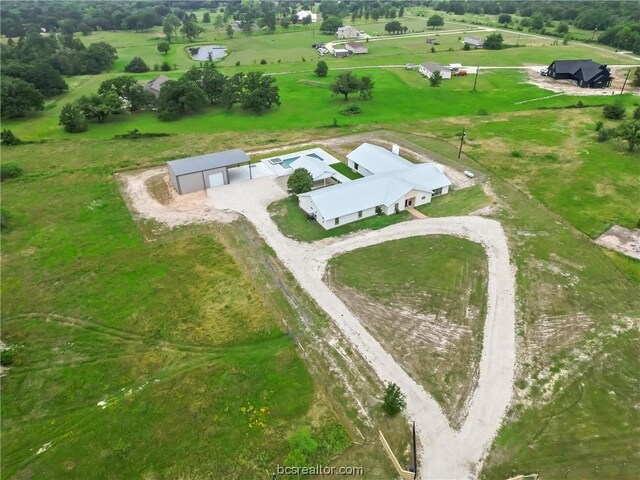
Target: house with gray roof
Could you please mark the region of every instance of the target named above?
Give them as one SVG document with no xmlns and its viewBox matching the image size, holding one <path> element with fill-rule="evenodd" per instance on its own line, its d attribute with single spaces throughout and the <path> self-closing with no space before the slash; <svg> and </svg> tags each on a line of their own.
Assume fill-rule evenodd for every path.
<svg viewBox="0 0 640 480">
<path fill-rule="evenodd" d="M 163 75 L 161 75 L 149 81 L 143 86 L 144 90 L 151 93 L 157 97 L 160 93 L 163 84 L 170 80 L 169 78 Z"/>
<path fill-rule="evenodd" d="M 349 51 L 352 54 L 367 54 L 368 52 L 368 48 L 364 45 L 361 43 L 353 41 L 350 42 L 349 42 L 345 45 L 345 49 Z"/>
<path fill-rule="evenodd" d="M 612 77 L 609 68 L 605 65 L 597 63 L 591 60 L 556 60 L 547 68 L 547 75 L 555 79 L 567 79 L 571 80 L 577 85 L 583 88 L 606 88 L 610 86 L 612 81 Z"/>
<path fill-rule="evenodd" d="M 451 183 L 444 173 L 442 167 L 433 163 L 414 164 L 383 148 L 368 144 L 364 144 L 347 156 L 350 161 L 364 166 L 358 169 L 362 174 L 366 168 L 367 173 L 363 178 L 297 195 L 300 207 L 324 228 L 329 229 L 378 214 L 391 214 L 399 212 L 409 207 L 419 206 L 430 202 L 432 197 L 448 193 Z"/>
<path fill-rule="evenodd" d="M 472 36 L 465 36 L 463 42 L 464 43 L 476 48 L 482 48 L 484 43 L 484 39 Z"/>
<path fill-rule="evenodd" d="M 242 164 L 250 163 L 250 158 L 244 151 L 237 149 L 218 152 L 192 157 L 174 160 L 167 162 L 168 169 L 171 182 L 178 194 L 184 194 L 207 189 L 217 186 L 224 185 L 229 183 L 229 175 L 228 171 L 229 167 L 238 166 Z"/>
<path fill-rule="evenodd" d="M 436 71 L 439 71 L 443 79 L 450 79 L 452 75 L 452 70 L 449 68 L 437 63 L 433 62 L 425 62 L 419 65 L 419 72 L 424 76 L 428 78 L 432 77 Z"/>
</svg>

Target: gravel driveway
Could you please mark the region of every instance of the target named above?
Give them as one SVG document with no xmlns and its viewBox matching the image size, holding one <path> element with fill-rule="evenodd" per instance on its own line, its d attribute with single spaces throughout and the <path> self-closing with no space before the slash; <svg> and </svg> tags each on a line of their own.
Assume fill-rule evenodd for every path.
<svg viewBox="0 0 640 480">
<path fill-rule="evenodd" d="M 354 346 L 366 360 L 381 380 L 397 383 L 407 396 L 407 416 L 416 423 L 421 449 L 419 455 L 420 479 L 452 479 L 473 478 L 479 469 L 483 458 L 501 424 L 502 418 L 511 400 L 515 360 L 515 275 L 511 265 L 506 237 L 498 222 L 480 217 L 453 217 L 418 220 L 396 224 L 380 230 L 360 232 L 346 237 L 327 239 L 312 243 L 301 243 L 284 237 L 272 221 L 266 209 L 271 202 L 286 196 L 282 183 L 269 176 L 243 184 L 229 185 L 210 190 L 208 194 L 216 208 L 241 213 L 248 218 L 301 285 L 332 318 Z M 460 431 L 453 430 L 438 404 L 421 386 L 416 383 L 367 331 L 356 317 L 322 280 L 328 260 L 334 256 L 347 251 L 392 240 L 413 236 L 443 234 L 465 238 L 483 245 L 487 253 L 489 271 L 486 318 L 478 386 L 469 405 L 468 414 Z"/>
</svg>

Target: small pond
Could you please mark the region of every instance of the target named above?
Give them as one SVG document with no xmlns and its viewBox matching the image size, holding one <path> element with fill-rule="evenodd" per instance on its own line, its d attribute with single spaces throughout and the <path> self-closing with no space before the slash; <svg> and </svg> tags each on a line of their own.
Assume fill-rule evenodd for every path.
<svg viewBox="0 0 640 480">
<path fill-rule="evenodd" d="M 213 61 L 218 60 L 222 58 L 226 55 L 226 47 L 221 45 L 205 45 L 203 46 L 197 46 L 187 47 L 187 50 L 191 56 L 192 60 L 205 61 Z"/>
</svg>

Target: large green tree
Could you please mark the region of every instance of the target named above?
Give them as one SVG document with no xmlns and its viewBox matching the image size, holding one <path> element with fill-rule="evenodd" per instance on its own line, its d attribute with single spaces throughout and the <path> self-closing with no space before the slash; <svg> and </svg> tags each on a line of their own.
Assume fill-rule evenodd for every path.
<svg viewBox="0 0 640 480">
<path fill-rule="evenodd" d="M 124 68 L 125 72 L 134 73 L 143 73 L 149 71 L 149 68 L 142 58 L 136 55 Z"/>
<path fill-rule="evenodd" d="M 303 193 L 310 191 L 313 187 L 313 178 L 311 174 L 307 169 L 303 168 L 298 168 L 290 175 L 287 181 L 287 187 L 290 192 L 297 195 Z"/>
<path fill-rule="evenodd" d="M 245 110 L 249 110 L 258 114 L 270 109 L 273 104 L 280 105 L 279 90 L 276 84 L 276 79 L 272 76 L 263 75 L 262 72 L 250 72 L 245 75 L 243 85 L 243 89 L 241 97 L 241 107 Z"/>
<path fill-rule="evenodd" d="M 427 27 L 431 27 L 435 30 L 436 27 L 440 27 L 444 25 L 444 19 L 441 15 L 435 14 L 431 16 L 430 16 L 428 20 L 427 21 Z"/>
<path fill-rule="evenodd" d="M 182 25 L 181 32 L 188 40 L 192 41 L 196 39 L 199 35 L 205 31 L 205 29 L 194 22 L 185 20 Z"/>
<path fill-rule="evenodd" d="M 88 127 L 87 121 L 78 105 L 69 103 L 63 106 L 59 119 L 59 125 L 63 126 L 65 131 L 72 133 L 78 133 L 86 131 Z"/>
<path fill-rule="evenodd" d="M 503 36 L 499 33 L 495 32 L 488 35 L 485 39 L 483 44 L 483 48 L 489 50 L 498 50 L 502 48 L 503 44 Z"/>
<path fill-rule="evenodd" d="M 367 100 L 372 98 L 372 94 L 374 86 L 374 82 L 372 81 L 371 77 L 367 76 L 362 76 L 359 81 L 359 95 L 361 99 Z"/>
<path fill-rule="evenodd" d="M 193 66 L 190 70 L 185 73 L 184 78 L 195 82 L 205 94 L 210 104 L 219 104 L 222 100 L 222 95 L 226 81 L 226 77 L 218 71 L 214 63 L 210 62 L 204 62 L 197 66 Z"/>
<path fill-rule="evenodd" d="M 123 102 L 129 110 L 133 112 L 146 109 L 154 104 L 155 98 L 152 94 L 148 92 L 130 76 L 121 76 L 106 80 L 102 82 L 98 90 L 98 95 L 105 95 L 111 92 L 115 93 Z"/>
<path fill-rule="evenodd" d="M 157 44 L 157 50 L 162 54 L 167 54 L 170 49 L 170 43 L 166 41 L 162 41 Z"/>
<path fill-rule="evenodd" d="M 330 90 L 336 95 L 343 95 L 345 100 L 347 102 L 349 94 L 359 91 L 360 87 L 360 81 L 351 71 L 338 74 L 333 81 L 330 86 Z"/>
<path fill-rule="evenodd" d="M 44 105 L 44 97 L 33 85 L 18 78 L 1 76 L 0 81 L 0 95 L 1 99 L 0 106 L 2 116 L 13 117 L 23 117 L 27 111 L 33 111 L 42 110 Z"/>
<path fill-rule="evenodd" d="M 166 15 L 163 21 L 163 31 L 165 35 L 168 42 L 171 42 L 172 37 L 177 36 L 177 32 L 182 22 L 174 13 L 170 13 Z"/>
<path fill-rule="evenodd" d="M 319 61 L 317 64 L 315 71 L 314 69 L 315 74 L 319 77 L 326 77 L 328 73 L 328 67 L 326 62 L 324 61 Z"/>
<path fill-rule="evenodd" d="M 159 95 L 157 104 L 159 112 L 159 118 L 162 120 L 175 120 L 188 113 L 200 110 L 207 101 L 207 97 L 200 87 L 193 81 L 186 78 L 181 78 L 177 81 L 171 80 L 164 83 Z"/>
<path fill-rule="evenodd" d="M 337 17 L 329 17 L 321 23 L 320 28 L 320 32 L 327 34 L 335 34 L 339 28 L 343 26 L 343 23 L 341 19 Z"/>
<path fill-rule="evenodd" d="M 122 102 L 115 92 L 109 92 L 103 95 L 95 94 L 80 97 L 77 102 L 77 105 L 80 109 L 87 120 L 95 120 L 99 123 L 103 123 L 108 116 L 119 113 L 122 109 Z"/>
</svg>

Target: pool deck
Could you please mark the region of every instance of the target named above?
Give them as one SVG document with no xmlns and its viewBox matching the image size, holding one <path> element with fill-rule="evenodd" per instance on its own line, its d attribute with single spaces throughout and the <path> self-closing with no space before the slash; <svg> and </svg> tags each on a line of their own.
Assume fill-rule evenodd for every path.
<svg viewBox="0 0 640 480">
<path fill-rule="evenodd" d="M 312 154 L 314 154 L 319 157 L 322 161 L 328 165 L 332 165 L 338 163 L 342 163 L 337 159 L 320 148 L 311 148 L 313 149 L 301 150 L 299 151 L 267 158 L 260 161 L 278 177 L 291 174 L 291 169 L 282 166 L 278 164 L 272 164 L 269 160 L 276 159 L 280 159 L 284 161 L 289 159 L 296 158 Z M 352 181 L 342 174 L 336 171 L 334 178 L 343 184 Z"/>
</svg>

